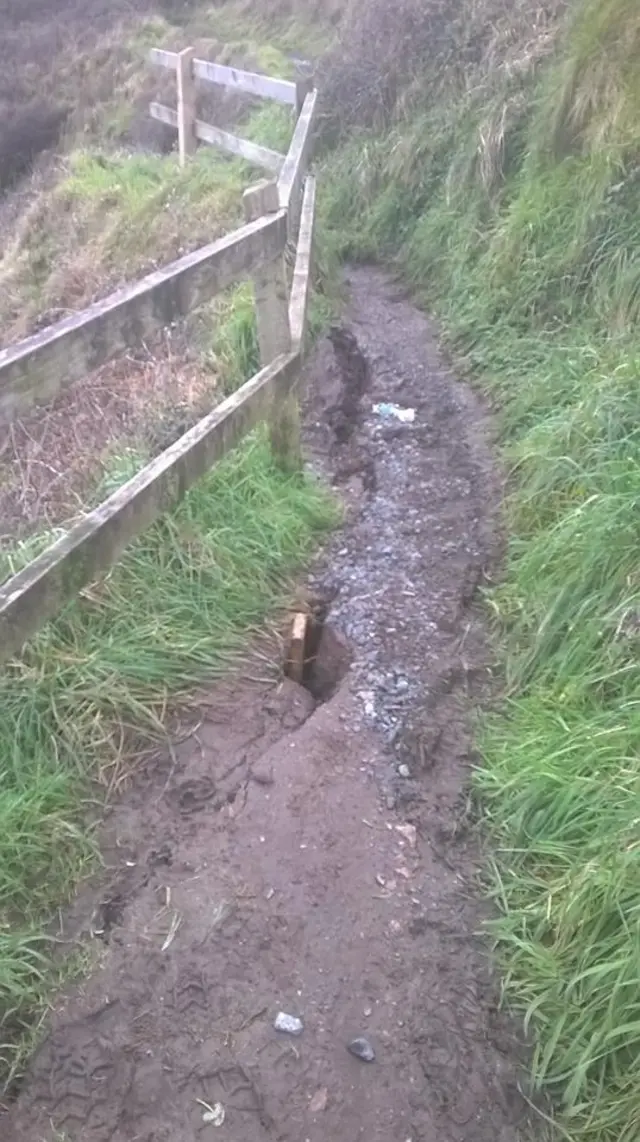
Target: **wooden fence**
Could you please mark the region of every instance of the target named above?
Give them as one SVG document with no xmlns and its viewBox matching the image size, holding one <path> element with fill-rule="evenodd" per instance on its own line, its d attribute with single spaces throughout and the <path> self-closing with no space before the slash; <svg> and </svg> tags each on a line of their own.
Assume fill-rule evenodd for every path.
<svg viewBox="0 0 640 1142">
<path fill-rule="evenodd" d="M 176 111 L 154 101 L 150 106 L 151 117 L 175 128 L 178 132 L 180 161 L 183 166 L 195 149 L 198 140 L 217 146 L 273 173 L 279 173 L 285 156 L 247 140 L 238 137 L 201 121 L 196 118 L 196 82 L 214 84 L 255 96 L 272 99 L 293 106 L 299 114 L 312 87 L 310 79 L 295 83 L 265 76 L 195 58 L 195 49 L 189 48 L 179 54 L 153 48 L 149 55 L 153 64 L 176 72 L 177 104 Z"/>
<path fill-rule="evenodd" d="M 190 58 L 189 75 L 198 74 L 251 92 L 282 99 L 300 110 L 289 151 L 282 159 L 278 181 L 264 180 L 244 193 L 245 225 L 226 237 L 183 258 L 0 353 L 0 425 L 39 401 L 52 399 L 65 385 L 83 376 L 205 302 L 223 288 L 248 276 L 253 279 L 261 370 L 51 546 L 0 587 L 0 664 L 19 652 L 25 641 L 87 585 L 105 573 L 119 558 L 128 544 L 162 514 L 172 508 L 192 485 L 261 421 L 269 421 L 272 444 L 278 462 L 289 471 L 301 466 L 297 389 L 305 337 L 315 211 L 315 180 L 308 172 L 316 107 L 316 93 L 282 81 L 195 60 L 190 53 L 154 53 L 155 61 L 181 60 L 179 75 L 187 71 L 184 61 Z M 286 242 L 295 242 L 296 254 L 291 286 L 285 266 Z"/>
</svg>

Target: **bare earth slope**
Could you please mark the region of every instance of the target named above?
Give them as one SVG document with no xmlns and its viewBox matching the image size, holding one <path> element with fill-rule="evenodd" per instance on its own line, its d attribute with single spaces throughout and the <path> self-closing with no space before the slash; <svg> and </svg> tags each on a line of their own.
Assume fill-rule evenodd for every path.
<svg viewBox="0 0 640 1142">
<path fill-rule="evenodd" d="M 315 568 L 312 587 L 332 602 L 321 657 L 323 704 L 297 685 L 233 680 L 201 696 L 192 734 L 155 763 L 114 810 L 104 833 L 109 872 L 97 894 L 80 901 L 67 935 L 94 926 L 98 964 L 91 978 L 61 1001 L 15 1103 L 0 1121 L 2 1142 L 52 1142 L 54 1127 L 69 1142 L 193 1142 L 204 1139 L 418 1142 L 515 1142 L 524 1111 L 516 1089 L 517 1046 L 496 1013 L 478 929 L 483 917 L 473 895 L 478 853 L 465 821 L 469 693 L 486 671 L 486 647 L 469 599 L 493 553 L 496 492 L 482 408 L 441 362 L 430 323 L 378 272 L 361 268 L 350 275 L 351 303 L 344 327 L 319 346 L 309 367 L 307 451 L 343 490 L 349 511 L 345 524 Z M 371 406 L 385 399 L 417 410 L 414 424 L 382 419 Z M 349 1055 L 346 1044 L 357 1034 L 370 1038 L 377 1059 L 367 1064 Z M 272 1027 L 279 1009 L 302 1018 L 305 1030 L 294 1039 Z"/>
</svg>

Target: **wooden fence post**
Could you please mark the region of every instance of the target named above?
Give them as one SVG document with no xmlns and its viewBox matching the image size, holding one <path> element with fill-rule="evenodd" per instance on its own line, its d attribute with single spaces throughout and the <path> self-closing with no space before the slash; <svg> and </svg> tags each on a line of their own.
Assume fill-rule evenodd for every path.
<svg viewBox="0 0 640 1142">
<path fill-rule="evenodd" d="M 263 368 L 269 365 L 280 355 L 291 351 L 291 333 L 289 319 L 289 294 L 284 253 L 253 275 L 260 362 Z M 279 405 L 274 406 L 270 422 L 271 445 L 277 462 L 285 471 L 294 472 L 302 468 L 299 409 L 296 395 L 291 395 Z M 276 213 L 280 210 L 277 182 L 264 180 L 245 191 L 243 198 L 246 222 L 251 222 L 265 215 Z"/>
<path fill-rule="evenodd" d="M 193 61 L 195 57 L 195 49 L 191 47 L 179 53 L 176 61 L 179 156 L 180 165 L 184 167 L 189 156 L 195 152 L 197 144 L 195 132 L 196 108 L 196 90 L 193 66 Z"/>
<path fill-rule="evenodd" d="M 295 108 L 296 114 L 296 120 L 300 115 L 307 95 L 313 90 L 314 84 L 313 78 L 309 77 L 302 79 L 298 79 L 295 84 L 296 88 L 296 104 Z"/>
</svg>

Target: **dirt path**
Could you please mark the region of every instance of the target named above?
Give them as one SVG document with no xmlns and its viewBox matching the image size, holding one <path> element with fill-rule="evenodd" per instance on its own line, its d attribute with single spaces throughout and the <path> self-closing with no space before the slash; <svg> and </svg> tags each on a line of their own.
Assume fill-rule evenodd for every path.
<svg viewBox="0 0 640 1142">
<path fill-rule="evenodd" d="M 481 630 L 469 602 L 496 543 L 491 522 L 497 494 L 481 407 L 441 362 L 430 323 L 377 271 L 359 269 L 350 276 L 351 302 L 344 327 L 318 348 L 311 363 L 306 435 L 309 454 L 341 488 L 349 508 L 346 522 L 314 569 L 311 587 L 331 608 L 311 688 L 233 680 L 200 697 L 195 731 L 155 764 L 109 819 L 105 843 L 111 870 L 98 899 L 89 895 L 76 907 L 73 924 L 94 929 L 97 966 L 90 979 L 61 1002 L 15 1104 L 0 1123 L 1 1139 L 28 1142 L 64 1137 L 69 1142 L 322 1142 L 515 1142 L 524 1113 L 515 1088 L 516 1046 L 496 1012 L 477 930 L 482 916 L 472 891 L 478 856 L 465 825 L 469 691 L 483 680 L 487 660 Z M 380 400 L 416 409 L 413 424 L 372 411 Z M 273 1029 L 279 1010 L 303 1019 L 304 1031 L 294 1038 Z M 346 1050 L 354 1036 L 365 1036 L 375 1049 L 375 1062 L 361 1062 Z"/>
</svg>

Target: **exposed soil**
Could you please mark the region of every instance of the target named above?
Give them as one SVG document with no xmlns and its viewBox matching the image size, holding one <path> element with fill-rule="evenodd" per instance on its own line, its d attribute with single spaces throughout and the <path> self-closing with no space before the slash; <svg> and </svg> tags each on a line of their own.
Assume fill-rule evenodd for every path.
<svg viewBox="0 0 640 1142">
<path fill-rule="evenodd" d="M 472 603 L 474 591 L 495 553 L 496 476 L 491 463 L 486 416 L 473 394 L 443 365 L 431 324 L 379 272 L 360 268 L 350 275 L 351 301 L 343 327 L 317 348 L 309 367 L 306 438 L 310 461 L 338 485 L 348 506 L 345 524 L 319 559 L 307 588 L 324 603 L 325 628 L 304 689 L 287 679 L 277 684 L 234 679 L 199 695 L 197 727 L 152 764 L 111 812 L 103 837 L 109 875 L 77 901 L 64 936 L 92 933 L 97 965 L 90 979 L 61 999 L 14 1103 L 0 1123 L 0 1138 L 17 1142 L 53 1141 L 55 1128 L 69 1142 L 321 1141 L 515 1142 L 525 1114 L 516 1086 L 517 1042 L 497 1012 L 480 928 L 484 913 L 474 892 L 479 855 L 466 815 L 470 701 L 486 681 L 487 651 Z M 301 1017 L 305 1028 L 295 1039 L 273 1029 L 278 1011 Z M 375 1048 L 375 1062 L 364 1063 L 346 1051 L 352 1037 L 365 1035 Z M 378 400 L 416 409 L 411 424 L 372 411 Z"/>
</svg>

